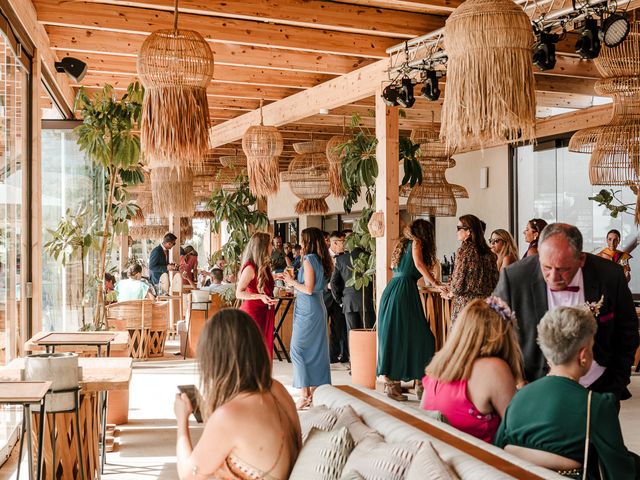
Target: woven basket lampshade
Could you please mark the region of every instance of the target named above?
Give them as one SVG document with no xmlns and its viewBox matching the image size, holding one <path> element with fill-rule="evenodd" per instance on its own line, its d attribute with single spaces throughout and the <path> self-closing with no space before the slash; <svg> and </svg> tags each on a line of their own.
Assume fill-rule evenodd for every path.
<svg viewBox="0 0 640 480">
<path fill-rule="evenodd" d="M 154 212 L 158 215 L 169 217 L 170 215 L 183 216 L 191 216 L 194 210 L 193 187 L 193 175 L 191 169 L 184 167 L 173 168 L 167 167 L 152 168 L 151 175 L 151 179 L 153 203 Z"/>
<path fill-rule="evenodd" d="M 592 185 L 614 186 L 637 185 L 640 179 L 640 23 L 636 17 L 632 23 L 630 33 L 622 43 L 612 48 L 603 48 L 599 56 L 593 61 L 604 78 L 596 83 L 595 89 L 597 94 L 613 97 L 613 111 L 611 119 L 607 125 L 579 130 L 571 139 L 568 150 L 581 153 L 590 153 L 589 176 Z"/>
<path fill-rule="evenodd" d="M 326 156 L 329 163 L 329 177 L 331 194 L 338 197 L 342 197 L 345 193 L 341 179 L 342 161 L 344 156 L 341 147 L 352 138 L 346 135 L 336 135 L 331 137 L 326 144 Z"/>
<path fill-rule="evenodd" d="M 533 138 L 535 133 L 535 94 L 532 58 L 533 34 L 530 20 L 521 7 L 511 0 L 466 0 L 445 20 L 444 47 L 448 57 L 447 72 L 447 90 L 444 100 L 440 137 L 446 142 L 447 146 L 460 148 L 497 141 L 512 141 Z"/>
<path fill-rule="evenodd" d="M 464 186 L 456 184 L 449 184 L 456 199 L 460 198 L 463 199 L 467 199 L 469 198 L 469 194 L 467 190 Z"/>
<path fill-rule="evenodd" d="M 220 164 L 224 167 L 232 167 L 230 168 L 239 167 L 247 167 L 247 159 L 245 155 L 241 155 L 235 154 L 237 155 L 233 155 L 221 156 L 219 159 Z"/>
<path fill-rule="evenodd" d="M 423 180 L 422 184 L 414 186 L 407 201 L 407 212 L 412 215 L 427 215 L 437 217 L 455 216 L 457 209 L 456 201 L 451 188 L 445 178 L 445 171 L 449 166 L 448 160 L 436 159 L 421 162 L 423 173 Z"/>
<path fill-rule="evenodd" d="M 331 190 L 329 178 L 329 163 L 324 152 L 327 142 L 323 142 L 325 148 L 320 151 L 298 155 L 290 163 L 287 171 L 282 174 L 283 181 L 289 181 L 291 190 L 301 200 L 296 204 L 295 211 L 299 214 L 319 214 L 328 212 L 329 208 L 326 199 L 329 195 Z M 320 150 L 320 144 L 315 142 L 304 142 L 300 144 L 294 144 L 294 150 L 308 152 L 312 150 Z"/>
<path fill-rule="evenodd" d="M 193 215 L 194 220 L 195 219 L 211 219 L 215 218 L 215 214 L 213 211 L 207 210 L 196 210 Z"/>
<path fill-rule="evenodd" d="M 210 121 L 207 96 L 207 88 L 214 74 L 214 59 L 213 54 L 206 40 L 196 31 L 178 29 L 178 5 L 176 1 L 173 28 L 157 30 L 146 38 L 138 55 L 137 69 L 140 80 L 145 88 L 141 126 L 141 147 L 151 166 L 195 166 L 202 162 L 207 152 Z"/>
<path fill-rule="evenodd" d="M 250 191 L 257 197 L 276 194 L 279 189 L 279 163 L 278 158 L 283 150 L 283 139 L 276 127 L 263 125 L 262 106 L 261 101 L 260 112 L 260 125 L 249 127 L 242 138 L 242 147 L 247 159 L 247 165 Z"/>
</svg>

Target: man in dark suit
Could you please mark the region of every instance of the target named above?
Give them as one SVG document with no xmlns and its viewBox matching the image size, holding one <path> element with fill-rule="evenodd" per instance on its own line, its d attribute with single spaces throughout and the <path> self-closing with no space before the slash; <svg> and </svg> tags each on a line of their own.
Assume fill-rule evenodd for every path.
<svg viewBox="0 0 640 480">
<path fill-rule="evenodd" d="M 150 282 L 155 285 L 159 283 L 161 275 L 168 272 L 169 258 L 169 252 L 175 245 L 177 238 L 173 233 L 167 233 L 163 238 L 162 243 L 154 248 L 151 252 L 149 260 Z"/>
<path fill-rule="evenodd" d="M 622 267 L 610 261 L 582 251 L 582 235 L 576 227 L 568 224 L 554 223 L 544 228 L 539 239 L 539 254 L 524 259 L 502 270 L 499 282 L 493 293 L 508 303 L 517 316 L 519 327 L 520 343 L 524 358 L 526 380 L 530 382 L 545 375 L 549 369 L 537 343 L 537 325 L 544 314 L 550 309 L 559 306 L 575 306 L 602 303 L 594 314 L 598 325 L 593 351 L 594 359 L 591 369 L 579 382 L 595 392 L 613 392 L 620 401 L 629 398 L 628 386 L 635 352 L 639 344 L 638 329 L 638 319 Z"/>
<path fill-rule="evenodd" d="M 341 308 L 334 300 L 331 290 L 331 285 L 327 284 L 323 294 L 325 306 L 327 310 L 329 325 L 329 337 L 330 359 L 331 363 L 349 363 L 349 356 L 346 321 Z M 329 253 L 333 261 L 335 267 L 336 260 L 344 255 L 344 236 L 341 232 L 333 231 L 330 235 L 326 234 L 325 239 L 329 248 Z"/>
<path fill-rule="evenodd" d="M 334 270 L 330 281 L 332 295 L 335 300 L 341 307 L 345 317 L 348 331 L 352 329 L 372 328 L 375 322 L 373 299 L 373 285 L 364 288 L 365 305 L 366 309 L 363 308 L 363 290 L 357 290 L 352 286 L 347 287 L 346 284 L 352 277 L 352 268 L 353 262 L 364 252 L 360 247 L 356 247 L 353 251 L 337 257 Z"/>
</svg>

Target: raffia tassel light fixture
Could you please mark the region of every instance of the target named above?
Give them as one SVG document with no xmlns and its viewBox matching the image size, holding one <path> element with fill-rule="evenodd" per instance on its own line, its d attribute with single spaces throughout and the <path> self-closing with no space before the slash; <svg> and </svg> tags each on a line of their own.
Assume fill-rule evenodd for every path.
<svg viewBox="0 0 640 480">
<path fill-rule="evenodd" d="M 330 193 L 335 196 L 340 197 L 344 196 L 345 193 L 341 179 L 342 161 L 344 157 L 344 151 L 340 148 L 352 138 L 347 135 L 337 135 L 330 138 L 326 145 L 326 154 L 329 164 L 329 171 Z"/>
<path fill-rule="evenodd" d="M 183 216 L 191 216 L 194 210 L 193 187 L 193 175 L 191 169 L 184 167 L 174 168 L 166 167 L 152 168 L 151 175 L 151 179 L 153 203 L 154 212 L 158 215 L 169 217 L 170 215 Z"/>
<path fill-rule="evenodd" d="M 273 195 L 279 191 L 279 162 L 278 158 L 283 149 L 283 139 L 276 127 L 263 125 L 262 100 L 260 106 L 260 125 L 249 127 L 242 138 L 242 147 L 247 159 L 247 165 L 250 191 L 257 197 Z"/>
<path fill-rule="evenodd" d="M 448 55 L 447 74 L 447 89 L 444 101 L 440 135 L 449 147 L 460 148 L 497 141 L 509 141 L 533 138 L 535 133 L 535 91 L 532 58 L 533 34 L 530 20 L 521 7 L 511 0 L 466 0 L 446 20 L 444 36 L 444 48 Z"/>
<path fill-rule="evenodd" d="M 325 153 L 327 141 L 318 141 L 295 143 L 293 148 L 298 154 L 289 165 L 288 170 L 282 174 L 283 181 L 289 181 L 291 190 L 300 200 L 295 207 L 295 213 L 300 214 L 320 214 L 328 212 L 329 209 L 325 199 L 330 195 L 329 164 Z"/>
<path fill-rule="evenodd" d="M 141 131 L 141 146 L 144 153 L 151 163 L 157 165 L 194 166 L 202 162 L 208 148 L 208 130 L 210 125 L 207 95 L 207 87 L 213 76 L 214 66 L 213 54 L 206 40 L 196 31 L 178 29 L 178 0 L 175 0 L 174 28 L 157 30 L 146 38 L 139 53 L 137 61 L 137 69 L 140 80 L 145 88 L 142 112 Z"/>
</svg>

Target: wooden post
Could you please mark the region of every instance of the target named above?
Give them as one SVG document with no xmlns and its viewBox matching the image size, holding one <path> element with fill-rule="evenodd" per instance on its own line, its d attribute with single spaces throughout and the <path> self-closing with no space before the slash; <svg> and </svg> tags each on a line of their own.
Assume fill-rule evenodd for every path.
<svg viewBox="0 0 640 480">
<path fill-rule="evenodd" d="M 376 239 L 376 305 L 379 306 L 381 296 L 391 277 L 390 260 L 394 247 L 399 235 L 399 125 L 398 107 L 386 107 L 381 97 L 381 89 L 376 92 L 375 103 L 376 136 L 378 140 L 376 155 L 379 171 L 376 183 L 376 210 L 384 212 L 384 236 Z"/>
<path fill-rule="evenodd" d="M 180 260 L 180 248 L 182 240 L 180 233 L 180 216 L 176 215 L 171 215 L 169 218 L 169 226 L 170 232 L 174 234 L 177 237 L 175 246 L 171 249 L 170 256 L 170 262 L 172 262 L 179 266 Z"/>
<path fill-rule="evenodd" d="M 119 271 L 120 273 L 126 270 L 128 261 L 129 245 L 128 240 L 129 238 L 128 233 L 121 233 L 119 236 Z"/>
</svg>

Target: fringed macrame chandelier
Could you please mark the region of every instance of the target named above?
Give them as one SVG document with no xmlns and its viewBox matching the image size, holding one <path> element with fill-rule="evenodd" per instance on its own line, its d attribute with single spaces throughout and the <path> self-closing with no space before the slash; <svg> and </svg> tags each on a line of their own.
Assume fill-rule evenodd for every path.
<svg viewBox="0 0 640 480">
<path fill-rule="evenodd" d="M 283 150 L 283 139 L 276 127 L 263 125 L 262 103 L 261 99 L 260 108 L 260 125 L 249 127 L 242 138 L 242 147 L 247 159 L 247 163 L 250 191 L 257 197 L 273 195 L 277 193 L 279 189 L 279 156 Z"/>
<path fill-rule="evenodd" d="M 534 39 L 530 20 L 521 7 L 511 0 L 466 0 L 445 20 L 444 47 L 448 57 L 447 70 L 447 89 L 444 101 L 440 135 L 449 147 L 463 148 L 479 144 L 483 145 L 498 141 L 512 141 L 533 138 L 535 133 L 535 93 L 532 63 L 532 47 Z"/>
<path fill-rule="evenodd" d="M 420 161 L 423 173 L 423 179 L 422 184 L 414 186 L 409 195 L 407 202 L 407 212 L 411 215 L 425 215 L 437 217 L 447 217 L 456 215 L 457 205 L 452 189 L 445 177 L 445 170 L 450 167 L 450 163 L 448 159 L 426 159 Z"/>
<path fill-rule="evenodd" d="M 180 217 L 180 238 L 181 242 L 187 241 L 193 238 L 193 229 L 191 216 L 189 217 Z"/>
<path fill-rule="evenodd" d="M 282 174 L 283 180 L 289 182 L 291 190 L 300 200 L 295 207 L 295 213 L 300 214 L 323 214 L 329 210 L 326 200 L 330 193 L 329 168 L 329 163 L 325 154 L 327 141 L 312 141 L 293 144 L 295 150 L 298 154 L 289 165 L 288 170 Z"/>
<path fill-rule="evenodd" d="M 341 147 L 351 139 L 351 137 L 347 135 L 336 135 L 329 139 L 326 145 L 326 156 L 329 163 L 329 173 L 330 193 L 336 197 L 340 197 L 344 196 L 345 192 L 341 179 L 342 163 L 344 156 L 344 151 Z"/>
<path fill-rule="evenodd" d="M 178 29 L 178 0 L 175 0 L 174 28 L 157 30 L 146 38 L 139 53 L 137 61 L 137 69 L 140 80 L 145 88 L 142 113 L 141 130 L 141 147 L 151 166 L 196 166 L 202 162 L 208 150 L 208 132 L 210 124 L 207 96 L 207 87 L 213 76 L 214 68 L 213 54 L 206 40 L 196 31 Z"/>
<path fill-rule="evenodd" d="M 154 212 L 158 215 L 166 217 L 173 215 L 176 216 L 191 216 L 194 210 L 193 187 L 193 175 L 191 169 L 184 167 L 175 168 L 167 167 L 159 167 L 151 170 L 151 181 Z"/>
</svg>

